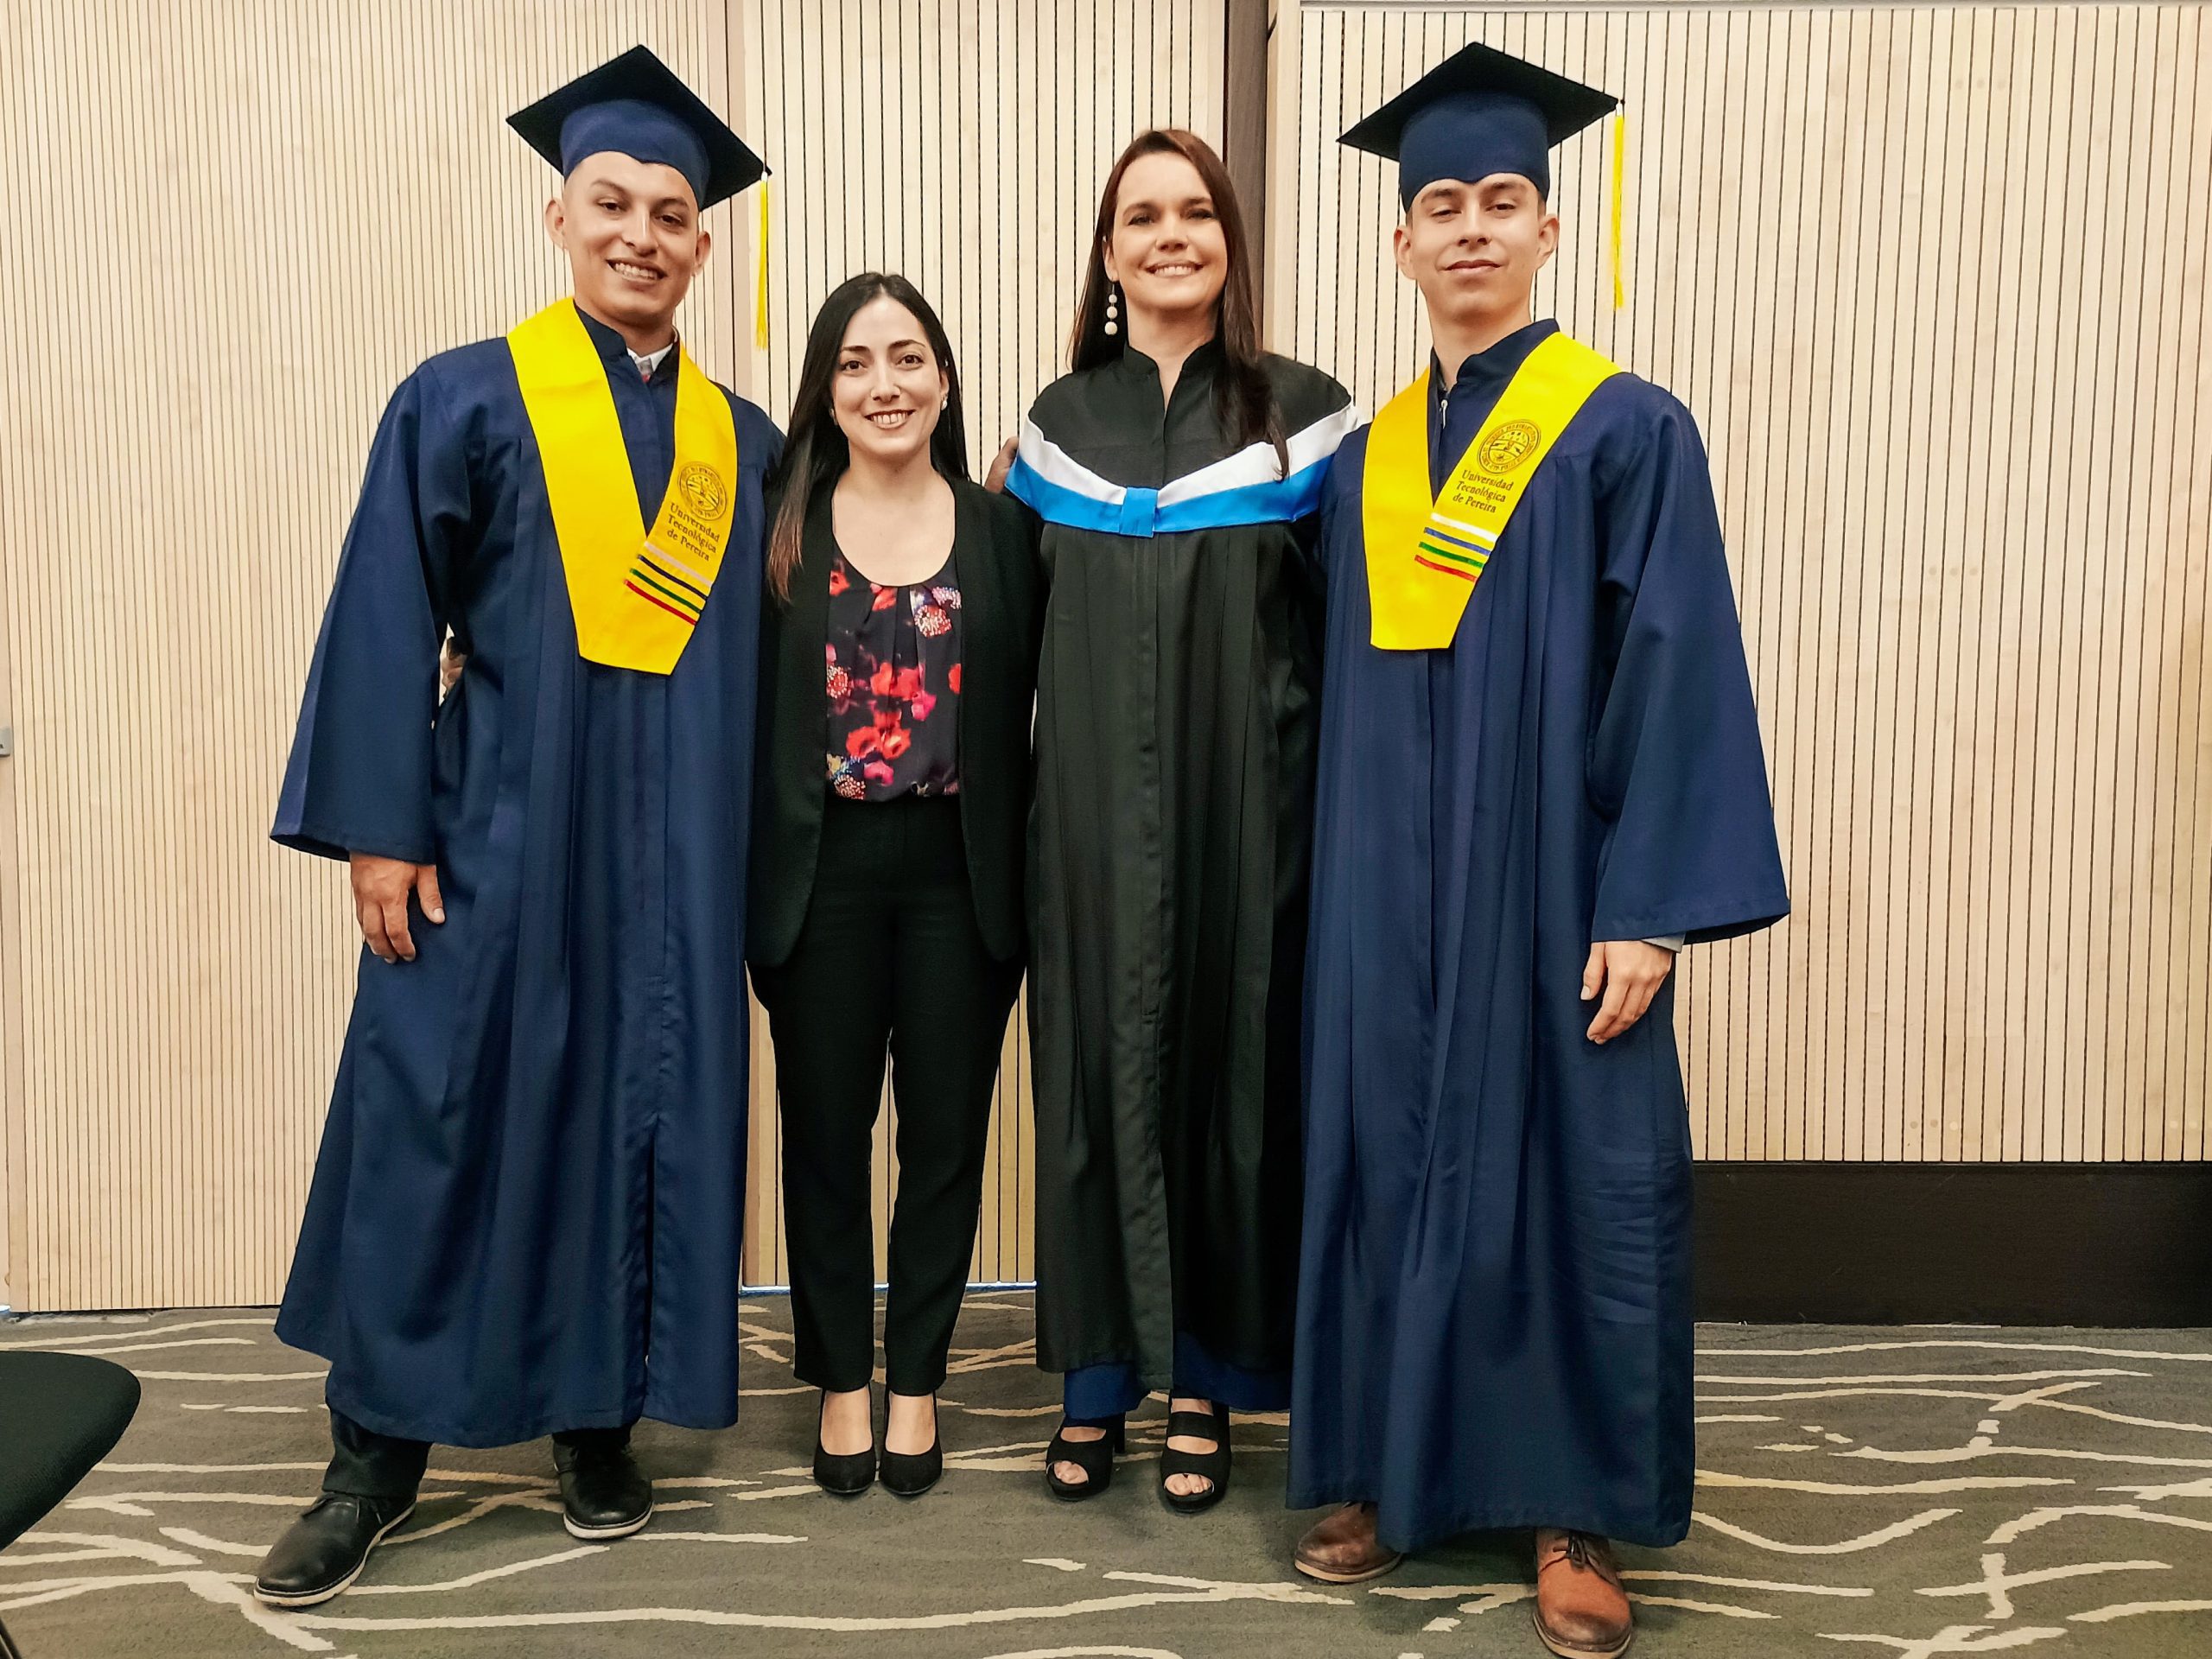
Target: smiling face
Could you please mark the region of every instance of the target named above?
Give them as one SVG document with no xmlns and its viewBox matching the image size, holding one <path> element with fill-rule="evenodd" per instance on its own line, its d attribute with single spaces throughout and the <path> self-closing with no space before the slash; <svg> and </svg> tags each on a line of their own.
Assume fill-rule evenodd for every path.
<svg viewBox="0 0 2212 1659">
<path fill-rule="evenodd" d="M 855 312 L 841 343 L 830 385 L 832 410 L 837 424 L 855 454 L 866 454 L 888 466 L 901 466 L 927 450 L 950 387 L 949 379 L 931 346 L 924 325 L 906 306 L 887 295 L 880 295 Z"/>
<path fill-rule="evenodd" d="M 586 157 L 575 166 L 544 213 L 547 233 L 570 257 L 575 296 L 586 312 L 631 336 L 632 345 L 665 334 L 690 282 L 709 255 L 712 238 L 702 229 L 691 187 L 676 168 L 610 151 Z"/>
<path fill-rule="evenodd" d="M 1425 187 L 1414 198 L 1393 239 L 1397 268 L 1420 287 L 1433 319 L 1465 327 L 1510 318 L 1529 310 L 1536 276 L 1558 247 L 1559 224 L 1530 181 L 1517 175 L 1497 173 L 1472 184 L 1442 179 Z"/>
<path fill-rule="evenodd" d="M 1164 317 L 1185 317 L 1216 307 L 1228 276 L 1227 246 L 1217 207 L 1198 168 L 1182 155 L 1165 152 L 1140 155 L 1122 173 L 1103 257 L 1107 276 L 1121 284 L 1131 312 L 1146 311 Z"/>
</svg>

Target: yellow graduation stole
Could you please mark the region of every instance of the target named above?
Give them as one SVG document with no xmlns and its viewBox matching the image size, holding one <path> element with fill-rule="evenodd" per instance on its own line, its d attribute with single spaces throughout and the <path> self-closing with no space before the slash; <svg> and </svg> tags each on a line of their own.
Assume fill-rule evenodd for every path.
<svg viewBox="0 0 2212 1659">
<path fill-rule="evenodd" d="M 1473 589 L 1528 484 L 1559 436 L 1599 384 L 1621 371 L 1601 355 L 1563 334 L 1553 334 L 1536 346 L 1519 369 L 1439 495 L 1429 493 L 1428 370 L 1386 404 L 1372 423 L 1363 474 L 1363 526 L 1375 647 L 1387 650 L 1435 649 L 1451 645 Z"/>
<path fill-rule="evenodd" d="M 626 448 L 603 361 L 571 300 L 562 300 L 520 324 L 507 335 L 524 405 L 539 450 L 582 657 L 592 662 L 654 674 L 671 673 L 702 613 L 728 543 L 739 475 L 734 420 L 727 400 L 678 346 L 674 466 L 652 531 L 644 527 Z"/>
</svg>

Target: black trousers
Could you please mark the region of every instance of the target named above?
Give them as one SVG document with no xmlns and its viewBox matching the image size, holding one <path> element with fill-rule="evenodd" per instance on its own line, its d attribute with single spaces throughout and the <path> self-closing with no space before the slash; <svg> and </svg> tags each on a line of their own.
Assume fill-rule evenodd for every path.
<svg viewBox="0 0 2212 1659">
<path fill-rule="evenodd" d="M 771 1022 L 779 1095 L 785 1230 L 793 1306 L 795 1373 L 801 1381 L 835 1392 L 862 1388 L 874 1374 L 874 1255 L 870 1205 L 872 1142 L 887 1050 L 893 1067 L 899 1183 L 889 1233 L 888 1295 L 884 1334 L 887 1384 L 902 1395 L 931 1394 L 941 1383 L 977 1228 L 991 1100 L 1007 1020 L 1020 984 L 1020 964 L 992 959 L 976 924 L 957 798 L 905 798 L 886 803 L 826 802 L 813 893 L 798 943 L 784 964 L 753 975 Z"/>
<path fill-rule="evenodd" d="M 369 1428 L 333 1408 L 329 1411 L 334 1453 L 323 1482 L 324 1491 L 378 1498 L 411 1498 L 417 1492 L 427 1463 L 430 1444 L 385 1434 Z M 551 1437 L 558 1446 L 579 1447 L 600 1441 L 619 1448 L 628 1444 L 630 1427 L 560 1432 Z"/>
</svg>

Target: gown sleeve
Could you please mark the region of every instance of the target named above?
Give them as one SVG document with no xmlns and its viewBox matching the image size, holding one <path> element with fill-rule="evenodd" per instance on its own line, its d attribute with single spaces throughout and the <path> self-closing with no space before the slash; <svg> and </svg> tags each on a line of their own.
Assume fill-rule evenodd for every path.
<svg viewBox="0 0 2212 1659">
<path fill-rule="evenodd" d="M 1695 944 L 1755 931 L 1782 918 L 1789 907 L 1757 716 L 1706 455 L 1690 416 L 1672 400 L 1637 437 L 1614 484 L 1600 499 L 1601 657 L 1587 770 L 1590 796 L 1606 827 L 1599 857 L 1592 940 L 1649 939 L 1677 934 Z"/>
<path fill-rule="evenodd" d="M 429 864 L 437 855 L 432 816 L 433 722 L 437 702 L 439 654 L 472 515 L 467 448 L 427 366 L 403 383 L 385 413 L 371 450 L 360 499 L 347 532 L 310 670 L 271 836 L 281 844 L 338 860 L 357 852 Z"/>
<path fill-rule="evenodd" d="M 1346 439 L 1335 453 L 1323 491 L 1312 550 L 1322 587 L 1326 589 L 1336 564 L 1348 558 L 1363 556 L 1363 531 L 1361 520 L 1363 469 L 1369 428 L 1363 426 Z"/>
</svg>

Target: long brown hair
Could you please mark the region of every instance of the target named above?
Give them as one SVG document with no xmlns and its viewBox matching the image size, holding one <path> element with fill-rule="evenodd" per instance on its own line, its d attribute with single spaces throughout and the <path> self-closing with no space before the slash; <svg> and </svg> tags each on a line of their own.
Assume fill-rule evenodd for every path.
<svg viewBox="0 0 2212 1659">
<path fill-rule="evenodd" d="M 767 486 L 781 496 L 768 538 L 766 575 L 769 590 L 779 601 L 788 601 L 791 577 L 801 563 L 804 519 L 813 495 L 822 485 L 840 476 L 849 464 L 849 444 L 834 418 L 831 386 L 846 331 L 856 312 L 880 296 L 891 298 L 915 315 L 947 381 L 946 400 L 931 437 L 931 457 L 937 470 L 950 480 L 969 477 L 959 373 L 946 332 L 937 312 L 908 279 L 894 273 L 865 272 L 846 280 L 825 299 L 810 327 L 791 408 L 785 446 Z"/>
<path fill-rule="evenodd" d="M 1239 448 L 1255 442 L 1272 443 L 1286 476 L 1289 464 L 1280 410 L 1264 367 L 1259 340 L 1258 309 L 1244 221 L 1232 181 L 1217 152 L 1203 138 L 1185 129 L 1161 128 L 1143 131 L 1125 148 L 1108 176 L 1099 201 L 1084 281 L 1069 343 L 1070 366 L 1078 372 L 1111 363 L 1122 355 L 1127 342 L 1126 318 L 1117 335 L 1103 332 L 1109 285 L 1104 262 L 1122 184 L 1128 168 L 1142 156 L 1160 154 L 1178 155 L 1193 165 L 1211 197 L 1223 231 L 1228 261 L 1224 283 L 1217 305 L 1217 333 L 1223 347 L 1226 367 L 1217 385 L 1217 412 Z"/>
</svg>

